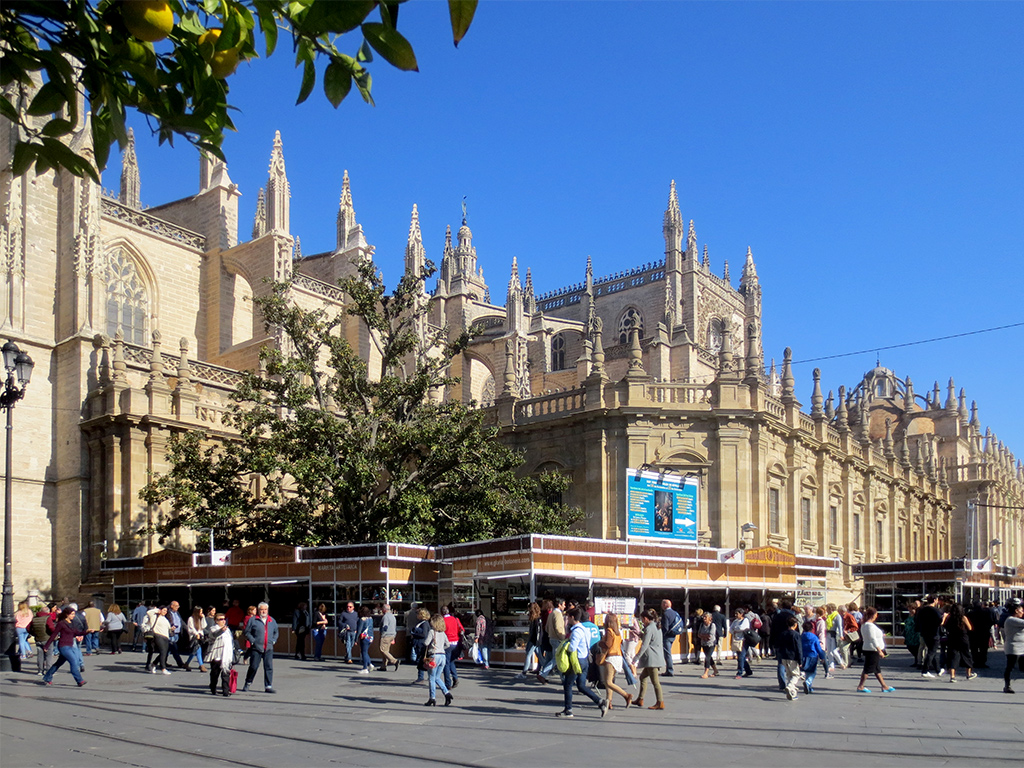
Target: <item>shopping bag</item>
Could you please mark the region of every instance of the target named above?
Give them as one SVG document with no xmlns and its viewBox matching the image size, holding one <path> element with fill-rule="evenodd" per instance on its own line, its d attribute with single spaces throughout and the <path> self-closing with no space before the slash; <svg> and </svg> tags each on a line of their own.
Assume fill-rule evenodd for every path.
<svg viewBox="0 0 1024 768">
<path fill-rule="evenodd" d="M 238 674 L 235 669 L 231 669 L 229 673 L 229 692 L 232 694 L 237 693 Z"/>
</svg>

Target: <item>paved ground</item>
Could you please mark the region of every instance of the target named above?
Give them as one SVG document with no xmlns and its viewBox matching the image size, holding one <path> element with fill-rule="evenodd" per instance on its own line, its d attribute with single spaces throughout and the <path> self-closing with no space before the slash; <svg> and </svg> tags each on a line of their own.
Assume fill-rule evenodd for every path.
<svg viewBox="0 0 1024 768">
<path fill-rule="evenodd" d="M 616 708 L 601 720 L 595 707 L 576 703 L 576 718 L 567 722 L 553 716 L 561 707 L 561 687 L 514 681 L 511 671 L 465 669 L 452 708 L 425 708 L 426 687 L 412 685 L 415 669 L 359 676 L 354 665 L 276 660 L 275 695 L 262 693 L 262 672 L 253 691 L 227 699 L 207 693 L 207 674 L 178 672 L 168 677 L 143 673 L 141 653 L 87 658 L 86 686 L 78 689 L 65 669 L 58 671 L 53 687 L 42 687 L 33 673 L 7 673 L 0 677 L 0 757 L 4 768 L 35 766 L 240 766 L 428 766 L 436 764 L 490 767 L 569 765 L 604 766 L 717 765 L 862 767 L 898 763 L 909 766 L 966 765 L 970 760 L 1021 766 L 1024 741 L 1024 681 L 1017 682 L 1018 695 L 1002 694 L 1002 653 L 992 656 L 992 668 L 970 683 L 924 680 L 907 666 L 909 658 L 901 654 L 886 660 L 885 675 L 898 691 L 894 694 L 856 694 L 856 674 L 850 669 L 834 680 L 819 679 L 816 694 L 789 703 L 776 687 L 773 663 L 755 667 L 755 677 L 739 681 L 726 674 L 704 681 L 695 665 L 677 666 L 677 676 L 666 682 L 666 712 Z"/>
</svg>

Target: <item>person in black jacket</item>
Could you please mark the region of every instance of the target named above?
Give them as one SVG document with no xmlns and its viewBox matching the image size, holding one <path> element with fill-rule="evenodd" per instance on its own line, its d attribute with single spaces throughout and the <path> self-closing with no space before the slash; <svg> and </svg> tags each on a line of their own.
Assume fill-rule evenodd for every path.
<svg viewBox="0 0 1024 768">
<path fill-rule="evenodd" d="M 785 619 L 785 629 L 778 634 L 775 648 L 779 666 L 780 675 L 784 675 L 785 689 L 788 700 L 795 700 L 798 696 L 797 687 L 803 676 L 800 670 L 803 661 L 802 642 L 798 631 L 799 621 L 795 615 L 791 615 Z M 781 623 L 778 615 L 775 621 Z"/>
<path fill-rule="evenodd" d="M 991 612 L 980 600 L 975 600 L 972 609 L 966 613 L 972 628 L 969 632 L 970 649 L 976 668 L 988 669 L 987 658 L 993 623 Z"/>
<path fill-rule="evenodd" d="M 940 649 L 939 642 L 939 633 L 942 622 L 941 598 L 927 597 L 923 606 L 915 614 L 916 627 L 920 635 L 922 662 L 922 676 L 930 678 L 935 676 L 932 672 L 933 666 L 936 672 L 940 671 L 937 657 Z"/>
<path fill-rule="evenodd" d="M 672 647 L 676 636 L 685 632 L 684 622 L 681 616 L 673 609 L 671 600 L 663 599 L 661 603 L 662 611 L 661 625 L 663 634 L 663 645 L 666 661 L 666 671 L 664 676 L 669 677 L 673 676 L 673 660 Z M 685 651 L 682 660 L 686 660 Z"/>
<path fill-rule="evenodd" d="M 789 624 L 790 618 L 797 622 L 796 626 L 800 626 L 792 607 L 792 603 L 787 600 L 781 600 L 778 609 L 771 618 L 771 646 L 774 651 L 778 647 L 782 635 L 790 629 Z M 777 669 L 777 678 L 780 691 L 787 689 L 787 678 L 782 658 L 777 652 L 775 656 L 778 662 Z M 799 634 L 794 631 L 797 637 L 797 643 L 799 646 Z"/>
</svg>

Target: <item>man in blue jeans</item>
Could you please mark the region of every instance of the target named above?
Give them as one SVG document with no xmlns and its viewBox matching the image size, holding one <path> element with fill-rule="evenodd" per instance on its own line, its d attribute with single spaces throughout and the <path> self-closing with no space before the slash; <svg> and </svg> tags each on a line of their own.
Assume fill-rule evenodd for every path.
<svg viewBox="0 0 1024 768">
<path fill-rule="evenodd" d="M 356 639 L 357 633 L 357 627 L 359 618 L 354 603 L 350 601 L 346 606 L 346 610 L 339 614 L 337 621 L 337 628 L 340 639 L 344 639 L 346 651 L 346 656 L 345 663 L 352 664 L 352 649 Z"/>
<path fill-rule="evenodd" d="M 661 603 L 662 611 L 663 648 L 666 661 L 666 668 L 665 677 L 673 677 L 673 658 L 672 649 L 675 638 L 684 631 L 684 623 L 681 616 L 673 609 L 671 600 L 663 599 Z M 682 661 L 686 661 L 685 654 Z"/>
<path fill-rule="evenodd" d="M 564 710 L 555 714 L 558 718 L 573 718 L 573 686 L 575 685 L 578 691 L 592 700 L 600 708 L 601 718 L 607 711 L 607 702 L 586 685 L 590 650 L 590 632 L 581 624 L 579 608 L 572 608 L 566 612 L 566 625 L 569 644 L 569 653 L 574 654 L 579 663 L 580 671 L 576 673 L 571 666 L 564 674 L 563 680 L 564 700 Z"/>
</svg>

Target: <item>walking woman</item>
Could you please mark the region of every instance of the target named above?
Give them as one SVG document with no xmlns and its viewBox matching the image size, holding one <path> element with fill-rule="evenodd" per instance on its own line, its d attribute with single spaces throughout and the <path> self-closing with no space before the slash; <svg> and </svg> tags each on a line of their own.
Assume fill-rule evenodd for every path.
<svg viewBox="0 0 1024 768">
<path fill-rule="evenodd" d="M 170 644 L 170 624 L 167 618 L 167 605 L 151 609 L 147 614 L 143 626 L 143 634 L 152 634 L 152 642 L 147 659 L 146 670 L 155 674 L 158 665 L 162 674 L 167 675 L 171 674 L 166 665 Z M 154 663 L 154 654 L 156 658 Z"/>
<path fill-rule="evenodd" d="M 78 652 L 76 648 L 77 630 L 73 625 L 76 611 L 69 606 L 63 609 L 56 624 L 54 631 L 45 645 L 44 650 L 49 648 L 52 643 L 57 642 L 59 656 L 56 662 L 48 669 L 43 678 L 43 684 L 52 686 L 52 680 L 56 670 L 66 662 L 70 665 L 70 671 L 78 686 L 84 686 L 85 682 L 81 675 Z"/>
<path fill-rule="evenodd" d="M 543 630 L 540 607 L 537 602 L 531 602 L 528 609 L 528 638 L 524 663 L 522 672 L 516 675 L 516 679 L 525 679 L 532 667 L 534 658 L 540 659 L 541 637 Z"/>
<path fill-rule="evenodd" d="M 423 706 L 436 706 L 436 691 L 439 687 L 445 698 L 445 707 L 450 706 L 453 700 L 453 696 L 445 684 L 443 672 L 447 661 L 447 650 L 450 644 L 446 631 L 446 623 L 443 615 L 435 613 L 430 620 L 430 629 L 427 635 L 424 652 L 424 658 L 428 665 L 431 660 L 434 664 L 429 674 L 429 699 Z"/>
<path fill-rule="evenodd" d="M 738 665 L 735 679 L 753 676 L 753 672 L 747 659 L 747 648 L 745 640 L 747 630 L 751 628 L 749 622 L 745 617 L 742 609 L 737 609 L 734 614 L 734 620 L 730 623 L 729 631 L 732 638 L 732 650 L 736 653 Z"/>
<path fill-rule="evenodd" d="M 863 622 L 859 627 L 860 635 L 863 639 L 864 668 L 857 688 L 857 692 L 870 693 L 870 689 L 864 687 L 866 681 L 869 674 L 874 674 L 883 692 L 888 693 L 895 692 L 895 688 L 887 685 L 883 679 L 880 667 L 880 659 L 886 656 L 884 636 L 882 630 L 874 623 L 878 613 L 874 607 L 864 608 L 863 617 Z"/>
<path fill-rule="evenodd" d="M 28 641 L 29 631 L 33 616 L 32 612 L 27 603 L 23 601 L 18 605 L 18 609 L 15 615 L 15 623 L 20 657 L 23 661 L 32 655 L 30 645 Z"/>
<path fill-rule="evenodd" d="M 1020 672 L 1024 673 L 1024 607 L 1020 603 L 1010 606 L 1010 610 L 1003 626 L 1004 640 L 1004 648 L 1006 663 L 1004 674 L 1004 693 L 1012 694 L 1016 693 L 1011 686 L 1011 674 L 1014 666 L 1018 666 Z"/>
<path fill-rule="evenodd" d="M 951 683 L 956 683 L 956 672 L 961 663 L 967 668 L 967 680 L 973 679 L 978 676 L 973 670 L 974 663 L 970 649 L 969 633 L 973 627 L 960 604 L 954 602 L 944 616 L 942 624 L 946 629 L 947 635 L 947 662 Z"/>
<path fill-rule="evenodd" d="M 317 605 L 313 615 L 313 625 L 312 632 L 314 640 L 314 646 L 313 661 L 322 661 L 322 650 L 326 639 L 328 619 L 326 606 L 323 602 Z"/>
<path fill-rule="evenodd" d="M 121 653 L 121 636 L 125 628 L 126 623 L 126 619 L 119 606 L 116 603 L 109 608 L 101 627 L 107 632 L 110 643 L 111 651 L 112 655 Z"/>
<path fill-rule="evenodd" d="M 489 669 L 489 653 L 492 636 L 492 628 L 490 622 L 484 614 L 483 610 L 478 608 L 476 611 L 475 634 L 475 642 L 477 646 L 478 653 L 477 664 L 482 665 L 485 670 Z"/>
<path fill-rule="evenodd" d="M 908 614 L 903 627 L 904 645 L 914 659 L 913 668 L 919 668 L 920 635 L 916 627 L 916 618 L 917 606 L 913 603 L 908 606 Z"/>
<path fill-rule="evenodd" d="M 641 613 L 641 621 L 644 627 L 642 646 L 637 658 L 637 665 L 641 670 L 639 675 L 640 687 L 639 696 L 635 702 L 635 706 L 642 707 L 648 679 L 650 680 L 656 697 L 656 703 L 648 709 L 661 710 L 665 709 L 663 694 L 659 678 L 661 669 L 665 664 L 662 633 L 658 626 L 658 615 L 654 609 L 647 609 Z"/>
<path fill-rule="evenodd" d="M 710 613 L 704 613 L 701 618 L 701 622 L 696 635 L 699 643 L 699 647 L 704 654 L 704 671 L 701 677 L 706 680 L 709 676 L 718 676 L 719 672 L 714 657 L 714 652 L 718 644 L 717 628 Z"/>
<path fill-rule="evenodd" d="M 606 690 L 607 709 L 612 709 L 612 693 L 618 693 L 625 701 L 625 707 L 629 708 L 633 699 L 632 694 L 625 691 L 615 683 L 616 673 L 623 672 L 622 638 L 618 616 L 610 612 L 604 616 L 604 631 L 601 643 L 597 647 L 605 652 L 604 659 L 600 666 L 601 678 Z"/>
<path fill-rule="evenodd" d="M 187 621 L 187 633 L 189 644 L 189 654 L 184 664 L 185 671 L 191 671 L 190 662 L 194 656 L 199 664 L 199 672 L 205 672 L 203 653 L 202 647 L 207 623 L 203 607 L 196 605 L 192 614 Z"/>
<path fill-rule="evenodd" d="M 372 610 L 367 606 L 363 606 L 359 611 L 360 618 L 357 626 L 356 635 L 360 644 L 361 659 L 363 667 L 358 674 L 369 674 L 372 667 L 372 663 L 370 657 L 370 649 L 373 639 L 374 628 L 372 618 Z"/>
<path fill-rule="evenodd" d="M 413 660 L 417 662 L 417 676 L 415 683 L 423 682 L 429 675 L 424 665 L 419 663 L 426 655 L 427 639 L 431 630 L 431 613 L 424 608 L 420 608 L 417 613 L 417 623 L 412 631 L 413 653 Z"/>
</svg>

